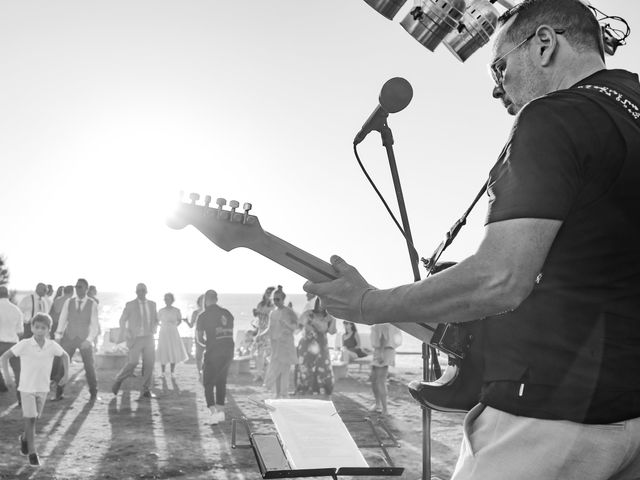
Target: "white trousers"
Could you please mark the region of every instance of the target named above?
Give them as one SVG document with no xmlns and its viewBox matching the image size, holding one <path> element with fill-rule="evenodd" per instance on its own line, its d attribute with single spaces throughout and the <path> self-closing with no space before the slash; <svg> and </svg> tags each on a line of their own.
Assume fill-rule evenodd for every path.
<svg viewBox="0 0 640 480">
<path fill-rule="evenodd" d="M 465 417 L 463 427 L 464 432 L 459 458 L 451 480 L 640 480 L 640 418 L 608 425 L 593 425 L 557 420 L 545 420 L 513 415 L 478 403 Z"/>
</svg>

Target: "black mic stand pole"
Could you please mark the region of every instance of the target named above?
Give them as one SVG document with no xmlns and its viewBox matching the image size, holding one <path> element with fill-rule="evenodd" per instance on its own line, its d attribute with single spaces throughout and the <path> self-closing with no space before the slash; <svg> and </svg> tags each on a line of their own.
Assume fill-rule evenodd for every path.
<svg viewBox="0 0 640 480">
<path fill-rule="evenodd" d="M 394 142 L 391 130 L 388 126 L 385 119 L 378 129 L 382 138 L 382 144 L 386 149 L 392 177 L 406 240 L 414 278 L 416 282 L 420 280 L 419 263 L 418 255 L 413 245 L 412 235 L 408 218 L 395 158 L 393 147 Z M 431 480 L 431 447 L 430 443 L 431 431 L 431 410 L 426 408 L 422 408 L 422 424 L 423 428 L 422 437 L 422 480 Z M 430 362 L 430 353 L 427 345 L 423 342 L 422 347 L 423 371 L 423 380 L 428 381 L 433 380 L 431 373 Z"/>
</svg>

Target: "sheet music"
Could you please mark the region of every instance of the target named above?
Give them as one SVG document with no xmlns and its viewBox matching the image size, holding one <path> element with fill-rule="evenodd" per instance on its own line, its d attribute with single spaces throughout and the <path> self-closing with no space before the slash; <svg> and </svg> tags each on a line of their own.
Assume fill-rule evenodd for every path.
<svg viewBox="0 0 640 480">
<path fill-rule="evenodd" d="M 331 401 L 308 399 L 278 399 L 274 400 L 265 400 L 266 405 L 276 408 L 270 414 L 284 447 L 285 452 L 292 468 L 297 469 L 355 467 L 368 467 L 367 463 Z"/>
</svg>

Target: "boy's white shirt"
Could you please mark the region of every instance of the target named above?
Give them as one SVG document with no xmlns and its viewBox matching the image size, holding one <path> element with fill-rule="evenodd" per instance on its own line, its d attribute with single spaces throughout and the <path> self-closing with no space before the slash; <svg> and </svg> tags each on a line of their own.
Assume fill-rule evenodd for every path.
<svg viewBox="0 0 640 480">
<path fill-rule="evenodd" d="M 63 355 L 64 351 L 60 345 L 52 340 L 45 338 L 44 343 L 42 347 L 38 344 L 34 337 L 30 337 L 19 342 L 10 349 L 15 356 L 20 357 L 21 371 L 18 390 L 22 392 L 48 392 L 50 384 L 50 375 L 54 357 Z"/>
</svg>

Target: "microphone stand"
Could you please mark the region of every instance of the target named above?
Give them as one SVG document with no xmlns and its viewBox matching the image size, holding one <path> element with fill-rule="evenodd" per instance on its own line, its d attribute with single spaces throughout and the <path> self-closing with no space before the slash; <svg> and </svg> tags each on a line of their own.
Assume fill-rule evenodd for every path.
<svg viewBox="0 0 640 480">
<path fill-rule="evenodd" d="M 390 128 L 387 126 L 386 117 L 381 120 L 380 125 L 376 125 L 374 129 L 379 131 L 382 139 L 382 143 L 386 150 L 404 231 L 409 255 L 414 278 L 416 282 L 420 280 L 419 263 L 418 255 L 413 245 L 413 241 L 402 190 L 393 149 L 393 136 Z M 422 436 L 422 480 L 431 480 L 431 447 L 430 443 L 431 431 L 431 410 L 426 408 L 422 408 L 422 425 L 423 429 Z M 428 381 L 433 380 L 430 365 L 430 352 L 428 346 L 423 342 L 422 347 L 423 373 L 423 380 Z"/>
</svg>

